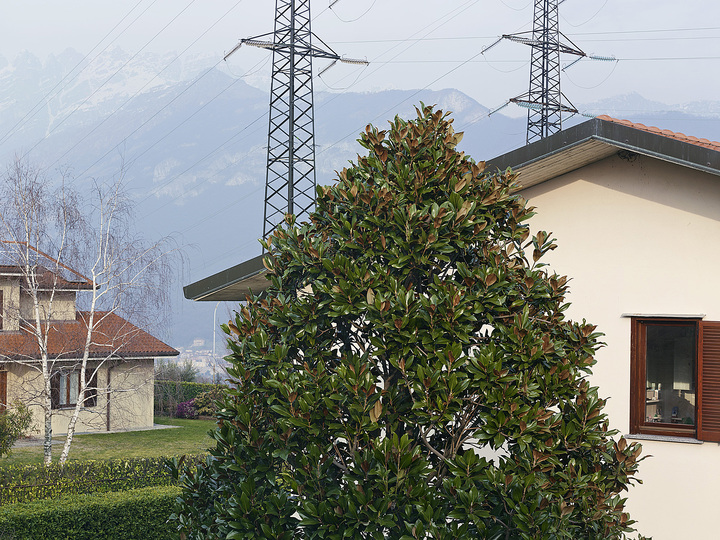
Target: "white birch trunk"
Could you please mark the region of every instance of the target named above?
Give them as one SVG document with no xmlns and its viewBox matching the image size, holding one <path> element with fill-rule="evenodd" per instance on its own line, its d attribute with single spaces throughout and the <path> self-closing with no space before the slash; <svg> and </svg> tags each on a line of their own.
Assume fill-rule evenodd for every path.
<svg viewBox="0 0 720 540">
<path fill-rule="evenodd" d="M 51 391 L 51 378 L 48 376 L 44 378 L 44 391 L 42 407 L 44 414 L 44 427 L 43 450 L 43 461 L 45 466 L 49 466 L 52 462 L 52 418 L 53 414 L 52 410 Z"/>
</svg>

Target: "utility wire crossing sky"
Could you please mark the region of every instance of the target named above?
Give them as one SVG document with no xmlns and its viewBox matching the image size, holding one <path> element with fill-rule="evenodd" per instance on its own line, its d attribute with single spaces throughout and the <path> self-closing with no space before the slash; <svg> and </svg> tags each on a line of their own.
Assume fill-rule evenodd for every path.
<svg viewBox="0 0 720 540">
<path fill-rule="evenodd" d="M 386 89 L 457 88 L 491 109 L 508 98 L 526 91 L 529 73 L 529 48 L 505 41 L 483 55 L 477 54 L 503 34 L 531 30 L 533 0 L 383 0 L 319 0 L 312 3 L 314 32 L 341 55 L 369 59 L 370 67 L 336 65 L 317 82 L 316 90 L 372 91 Z M 600 2 L 565 0 L 560 7 L 560 30 L 588 54 L 617 57 L 618 63 L 583 60 L 565 71 L 562 90 L 575 103 L 586 103 L 633 92 L 668 105 L 716 99 L 720 64 L 720 27 L 707 22 L 720 20 L 720 3 L 703 0 L 689 0 L 680 4 L 666 0 L 607 0 Z M 220 59 L 243 38 L 272 31 L 275 2 L 251 0 L 145 0 L 111 3 L 83 0 L 60 3 L 34 0 L 4 4 L 0 25 L 0 53 L 10 61 L 24 49 L 42 59 L 71 47 L 84 55 L 112 43 L 130 53 L 181 53 L 185 56 L 208 55 Z M 237 76 L 256 68 L 255 77 L 247 80 L 261 87 L 269 80 L 270 62 L 263 64 L 268 51 L 243 48 L 220 66 Z M 326 66 L 316 62 L 316 73 Z"/>
</svg>

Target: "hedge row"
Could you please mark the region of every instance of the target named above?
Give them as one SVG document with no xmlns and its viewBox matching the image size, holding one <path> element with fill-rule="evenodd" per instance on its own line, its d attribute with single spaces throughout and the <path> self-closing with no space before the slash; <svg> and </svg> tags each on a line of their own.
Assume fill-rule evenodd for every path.
<svg viewBox="0 0 720 540">
<path fill-rule="evenodd" d="M 154 401 L 155 413 L 164 415 L 173 416 L 176 414 L 177 406 L 180 403 L 189 401 L 194 399 L 200 394 L 224 387 L 224 385 L 220 385 L 208 383 L 201 383 L 177 381 L 156 380 L 154 387 Z"/>
<path fill-rule="evenodd" d="M 176 483 L 166 465 L 166 457 L 150 458 L 119 459 L 98 461 L 69 461 L 63 466 L 53 464 L 47 467 L 43 465 L 16 465 L 0 469 L 0 505 L 25 502 L 71 495 L 99 492 L 115 492 L 153 486 L 168 486 Z M 205 459 L 203 455 L 191 455 L 183 459 L 193 465 Z"/>
<path fill-rule="evenodd" d="M 54 500 L 21 503 L 4 506 L 0 515 L 0 540 L 36 540 L 40 539 L 73 540 L 120 539 L 125 540 L 169 540 L 178 538 L 177 527 L 166 522 L 174 510 L 176 497 L 180 494 L 180 488 L 175 486 L 145 488 L 123 492 L 76 495 L 70 495 Z"/>
</svg>

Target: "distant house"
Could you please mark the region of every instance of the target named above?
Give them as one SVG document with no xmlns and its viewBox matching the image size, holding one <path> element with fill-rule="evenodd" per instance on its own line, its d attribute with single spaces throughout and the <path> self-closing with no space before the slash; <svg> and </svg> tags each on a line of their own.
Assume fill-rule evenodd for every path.
<svg viewBox="0 0 720 540">
<path fill-rule="evenodd" d="M 720 143 L 603 116 L 488 161 L 491 169 L 511 167 L 519 173 L 520 192 L 538 212 L 530 222 L 533 229 L 551 231 L 559 247 L 548 256 L 552 269 L 571 278 L 569 316 L 577 320 L 585 318 L 605 334 L 591 381 L 598 386 L 600 395 L 609 398 L 606 409 L 613 427 L 631 438 L 641 440 L 647 459 L 641 463 L 639 474 L 644 483 L 630 489 L 628 509 L 642 533 L 657 539 L 717 538 L 717 508 L 720 491 L 720 321 Z"/>
<path fill-rule="evenodd" d="M 176 350 L 114 313 L 96 312 L 93 336 L 86 373 L 89 390 L 76 427 L 77 432 L 140 428 L 153 426 L 153 398 L 154 358 L 179 355 Z M 41 326 L 46 337 L 51 378 L 52 424 L 54 434 L 66 433 L 71 412 L 77 401 L 80 384 L 80 364 L 87 334 L 89 313 L 77 310 L 77 294 L 92 289 L 94 283 L 73 270 L 35 250 L 48 265 L 36 267 L 34 271 L 40 293 Z M 19 400 L 29 405 L 34 414 L 35 427 L 42 432 L 43 415 L 38 403 L 44 379 L 40 370 L 40 350 L 35 333 L 35 309 L 26 285 L 26 275 L 20 266 L 9 264 L 0 265 L 0 408 Z"/>
</svg>

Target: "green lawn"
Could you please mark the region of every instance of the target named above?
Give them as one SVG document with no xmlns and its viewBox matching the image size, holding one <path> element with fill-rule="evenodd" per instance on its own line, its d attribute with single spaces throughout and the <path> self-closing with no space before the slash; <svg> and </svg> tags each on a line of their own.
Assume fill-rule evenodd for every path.
<svg viewBox="0 0 720 540">
<path fill-rule="evenodd" d="M 68 459 L 84 460 L 93 459 L 103 460 L 117 458 L 169 456 L 203 452 L 213 445 L 213 440 L 206 434 L 216 426 L 213 420 L 192 420 L 161 417 L 155 417 L 155 424 L 181 426 L 176 428 L 131 432 L 75 435 Z M 12 464 L 42 464 L 42 446 L 14 448 L 10 456 L 5 458 L 0 458 L 0 467 Z M 57 437 L 53 446 L 53 455 L 54 461 L 60 454 L 65 437 Z"/>
</svg>

